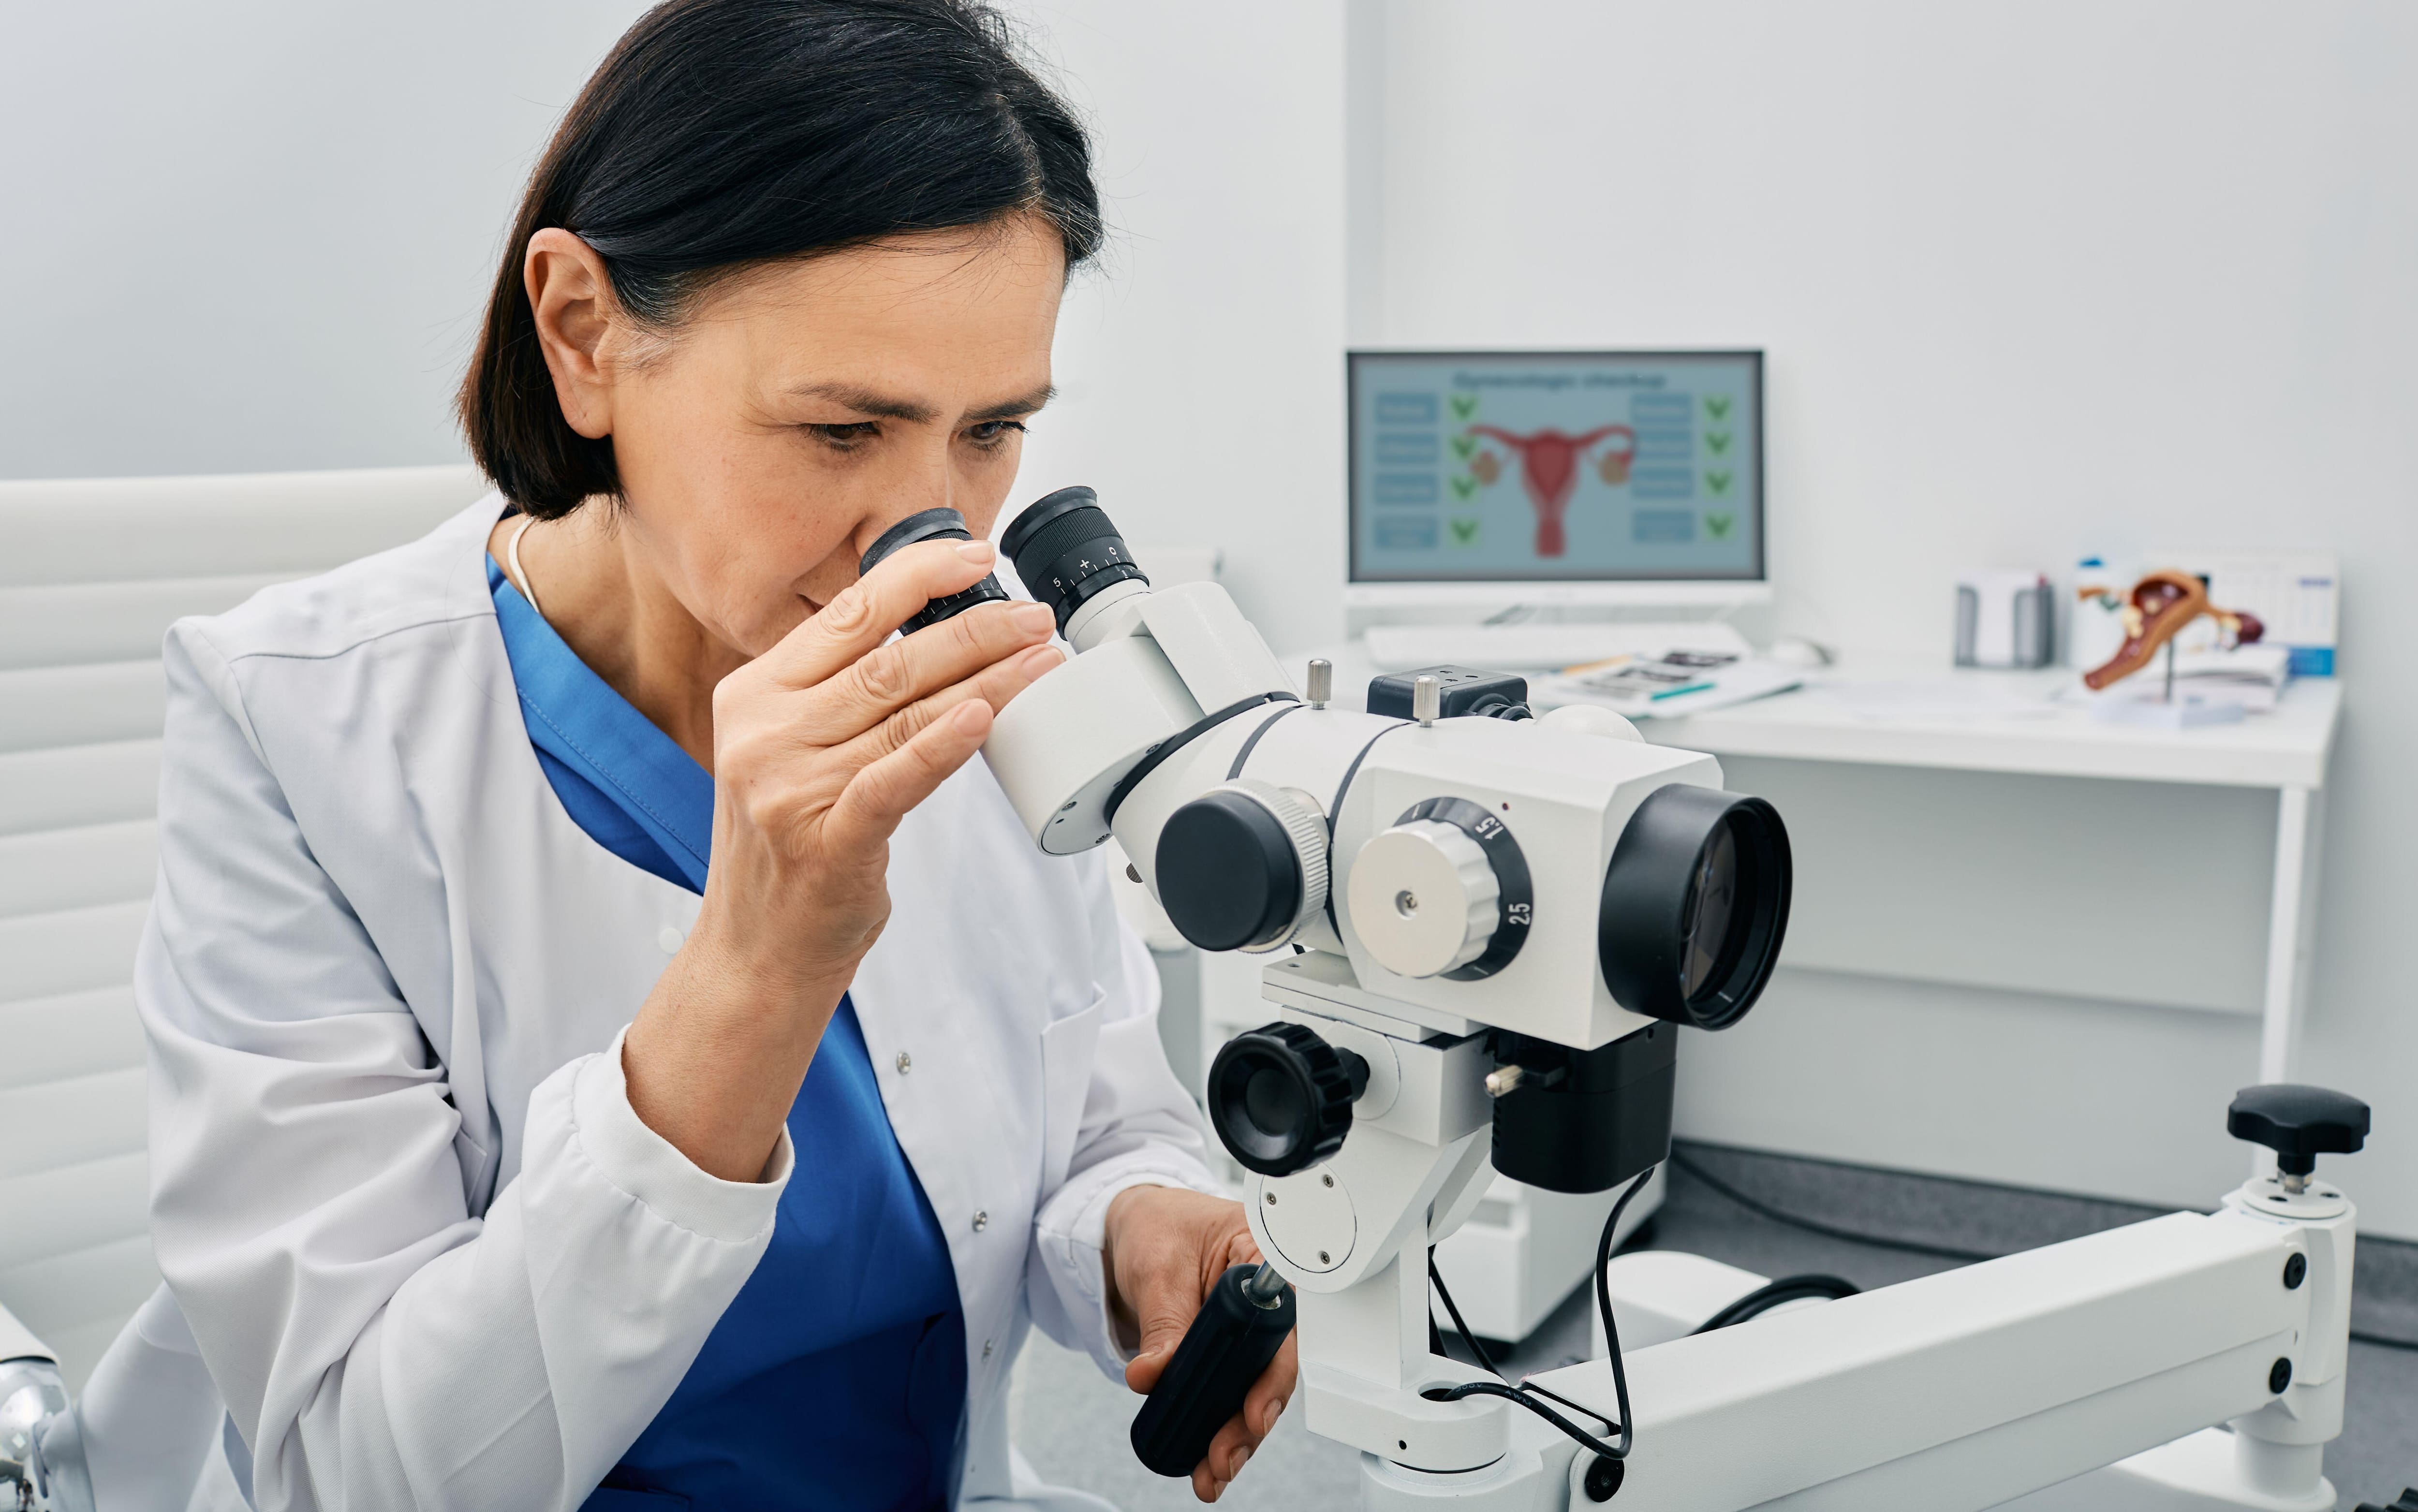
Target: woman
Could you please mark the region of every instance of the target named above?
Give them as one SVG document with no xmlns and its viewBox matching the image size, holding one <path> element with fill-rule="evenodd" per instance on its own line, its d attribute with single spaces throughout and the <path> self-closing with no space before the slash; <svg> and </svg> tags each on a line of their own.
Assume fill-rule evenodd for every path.
<svg viewBox="0 0 2418 1512">
<path fill-rule="evenodd" d="M 1149 958 L 1116 920 L 1100 865 L 1038 855 L 974 755 L 996 710 L 1059 661 L 1039 605 L 994 603 L 898 641 L 891 628 L 992 570 L 987 543 L 926 542 L 857 579 L 859 556 L 894 521 L 945 503 L 987 532 L 1016 477 L 1020 432 L 1049 395 L 1049 346 L 1063 283 L 1100 236 L 1085 136 L 970 0 L 676 0 L 642 19 L 589 84 L 536 171 L 511 237 L 460 405 L 473 451 L 499 491 L 422 541 L 172 631 L 160 884 L 137 985 L 154 1058 L 154 1235 L 161 1265 L 229 1410 L 229 1450 L 258 1507 L 929 1507 L 985 1498 L 1048 1499 L 1007 1450 L 1004 1383 L 1029 1320 L 1146 1391 L 1215 1277 L 1254 1253 L 1240 1208 L 1213 1195 L 1195 1117 L 1158 1048 Z M 1263 1379 L 1192 1477 L 1213 1501 L 1272 1424 L 1293 1382 L 1289 1353 Z"/>
</svg>

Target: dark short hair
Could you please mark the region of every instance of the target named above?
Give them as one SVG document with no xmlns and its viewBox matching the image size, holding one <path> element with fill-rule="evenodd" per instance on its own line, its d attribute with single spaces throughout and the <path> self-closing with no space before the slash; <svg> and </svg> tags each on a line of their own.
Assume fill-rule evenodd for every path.
<svg viewBox="0 0 2418 1512">
<path fill-rule="evenodd" d="M 1070 269 L 1096 252 L 1103 233 L 1087 135 L 1072 112 L 1022 61 L 1002 18 L 981 0 L 671 0 L 644 15 L 613 49 L 568 112 L 529 181 L 504 252 L 457 409 L 474 458 L 515 507 L 540 519 L 562 516 L 588 497 L 620 493 L 611 440 L 582 437 L 564 420 L 537 337 L 522 268 L 530 237 L 547 226 L 572 231 L 601 254 L 621 309 L 647 326 L 675 327 L 703 289 L 743 269 L 921 232 L 992 225 L 1022 211 L 1040 215 L 1062 237 Z"/>
</svg>

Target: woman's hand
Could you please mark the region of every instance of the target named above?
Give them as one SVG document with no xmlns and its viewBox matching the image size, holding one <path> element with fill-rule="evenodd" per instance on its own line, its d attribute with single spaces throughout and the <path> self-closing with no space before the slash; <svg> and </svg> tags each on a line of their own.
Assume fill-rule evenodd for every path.
<svg viewBox="0 0 2418 1512">
<path fill-rule="evenodd" d="M 1262 1260 L 1241 1204 L 1180 1188 L 1149 1186 L 1127 1189 L 1111 1201 L 1107 1218 L 1102 1267 L 1108 1279 L 1110 1316 L 1125 1342 L 1139 1340 L 1139 1352 L 1125 1373 L 1131 1390 L 1147 1394 L 1155 1384 L 1208 1293 L 1230 1266 Z M 1295 1387 L 1297 1356 L 1294 1337 L 1288 1336 L 1268 1367 L 1247 1393 L 1241 1412 L 1217 1430 L 1203 1459 L 1192 1472 L 1193 1489 L 1201 1502 L 1216 1502 L 1273 1428 Z"/>
<path fill-rule="evenodd" d="M 708 1172 L 732 1182 L 759 1180 L 831 1014 L 889 917 L 888 840 L 903 818 L 979 749 L 997 710 L 1058 662 L 1049 609 L 1033 603 L 987 603 L 884 647 L 889 633 L 929 601 L 970 588 L 990 570 L 996 553 L 987 542 L 929 542 L 899 551 L 793 630 L 773 649 L 724 679 L 713 693 L 715 802 L 712 863 L 696 926 L 635 1020 L 623 1046 L 630 1101 L 640 1119 Z"/>
</svg>

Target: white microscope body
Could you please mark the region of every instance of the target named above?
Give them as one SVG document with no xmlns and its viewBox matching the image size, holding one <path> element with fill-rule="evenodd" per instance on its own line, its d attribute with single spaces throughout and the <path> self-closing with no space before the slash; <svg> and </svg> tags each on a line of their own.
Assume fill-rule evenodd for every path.
<svg viewBox="0 0 2418 1512">
<path fill-rule="evenodd" d="M 1428 1252 L 1476 1207 L 1489 1168 L 1561 1190 L 1601 1191 L 1647 1172 L 1667 1154 L 1676 1025 L 1723 1029 L 1746 1013 L 1767 979 L 1786 922 L 1786 834 L 1767 804 L 1723 793 L 1713 757 L 1653 746 L 1607 712 L 1439 718 L 1461 672 L 1420 679 L 1403 718 L 1327 709 L 1318 664 L 1307 701 L 1220 588 L 1201 583 L 1153 593 L 1087 490 L 1062 490 L 1020 516 L 1002 543 L 1078 652 L 1002 712 L 984 755 L 1042 849 L 1074 854 L 1115 835 L 1139 875 L 1196 945 L 1271 953 L 1263 982 L 1275 1023 L 1228 1044 L 1209 1077 L 1212 1122 L 1249 1175 L 1244 1196 L 1261 1249 L 1295 1290 L 1306 1427 L 1363 1450 L 1364 1504 L 1561 1508 L 1614 1500 L 1643 1509 L 1843 1508 L 1934 1512 L 2020 1503 L 2034 1509 L 2333 1508 L 2319 1457 L 2340 1426 L 2353 1239 L 2351 1204 L 2303 1176 L 2253 1180 L 2211 1216 L 2186 1214 L 1631 1352 L 1627 1361 L 1633 1449 L 1615 1463 L 1534 1413 L 1539 1399 L 1602 1439 L 1620 1431 L 1612 1364 L 1599 1359 L 1533 1379 L 1529 1404 L 1494 1395 L 1434 1397 L 1484 1373 L 1431 1352 Z M 2286 1114 L 2274 1143 L 2356 1149 L 2337 1100 Z"/>
</svg>

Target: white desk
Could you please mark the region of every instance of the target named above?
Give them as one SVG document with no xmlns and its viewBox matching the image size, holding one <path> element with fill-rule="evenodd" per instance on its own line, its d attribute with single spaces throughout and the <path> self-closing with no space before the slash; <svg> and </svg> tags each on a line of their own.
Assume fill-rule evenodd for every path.
<svg viewBox="0 0 2418 1512">
<path fill-rule="evenodd" d="M 2231 725 L 2176 731 L 2097 723 L 2078 701 L 2019 715 L 1922 715 L 1915 707 L 1895 707 L 1888 718 L 1875 718 L 1823 684 L 1932 680 L 2043 695 L 2072 678 L 2064 669 L 2028 673 L 1952 671 L 1936 663 L 1854 660 L 1809 676 L 1808 688 L 1722 710 L 1642 723 L 1648 740 L 1715 755 L 2273 789 L 2279 798 L 2261 1012 L 2260 1081 L 2290 1080 L 2307 994 L 2317 893 L 2322 794 L 2341 707 L 2342 686 L 2334 680 L 2300 680 L 2289 685 L 2275 710 Z M 1335 662 L 1338 700 L 1363 698 L 1371 669 L 1356 645 L 1321 652 Z"/>
</svg>

